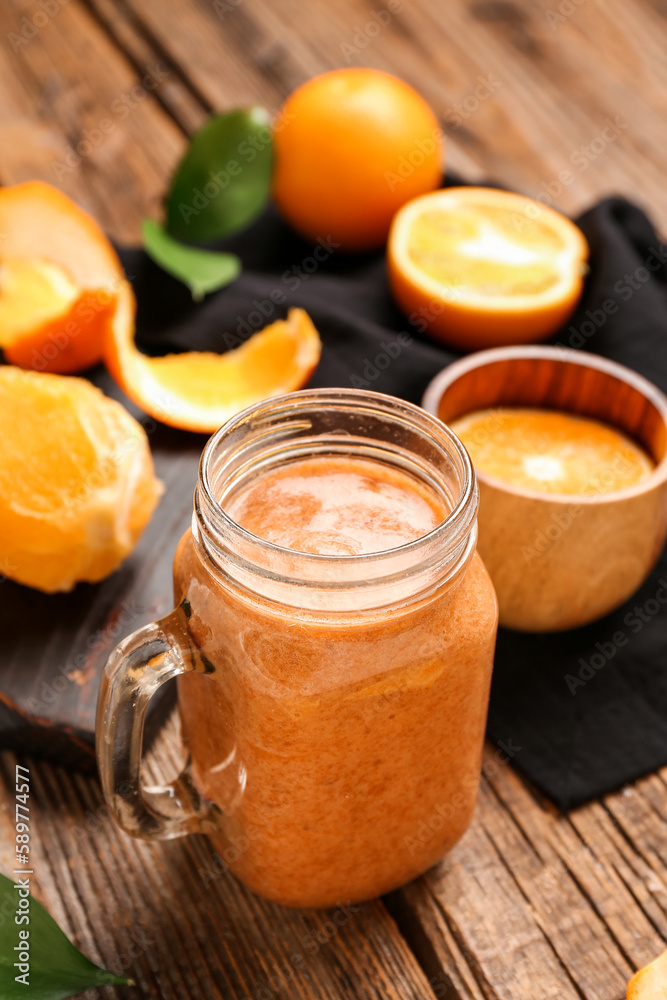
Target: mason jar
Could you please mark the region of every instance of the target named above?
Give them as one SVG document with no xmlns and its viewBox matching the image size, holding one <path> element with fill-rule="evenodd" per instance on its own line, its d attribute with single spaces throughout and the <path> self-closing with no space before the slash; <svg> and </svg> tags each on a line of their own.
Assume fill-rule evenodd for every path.
<svg viewBox="0 0 667 1000">
<path fill-rule="evenodd" d="M 456 437 L 436 418 L 403 400 L 359 390 L 319 389 L 266 400 L 234 417 L 208 441 L 201 460 L 191 528 L 179 542 L 174 564 L 175 612 L 124 640 L 109 659 L 99 700 L 98 756 L 105 795 L 123 829 L 139 837 L 171 837 L 193 832 L 207 832 L 224 864 L 253 891 L 282 904 L 310 907 L 362 900 L 389 892 L 429 868 L 458 841 L 471 820 L 478 787 L 497 621 L 495 592 L 476 548 L 477 485 L 468 455 Z M 360 475 L 367 515 L 362 530 L 384 530 L 387 500 L 399 486 L 406 493 L 406 517 L 417 537 L 378 551 L 355 551 L 355 537 L 304 528 L 300 503 L 276 504 L 272 488 L 295 470 L 307 486 L 308 474 L 320 476 L 317 487 L 342 524 L 353 501 L 338 487 Z M 143 716 L 151 692 L 172 676 L 178 676 L 178 704 L 189 763 L 174 786 L 144 791 L 139 778 Z M 273 538 L 261 537 L 234 519 L 249 495 Z M 424 502 L 433 510 L 433 526 L 419 534 Z"/>
</svg>

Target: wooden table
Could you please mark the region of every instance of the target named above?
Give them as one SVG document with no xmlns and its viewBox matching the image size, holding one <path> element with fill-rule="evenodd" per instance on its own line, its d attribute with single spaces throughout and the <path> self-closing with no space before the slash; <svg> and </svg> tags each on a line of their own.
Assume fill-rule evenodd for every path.
<svg viewBox="0 0 667 1000">
<path fill-rule="evenodd" d="M 0 105 L 3 117 L 0 176 L 5 184 L 37 176 L 57 184 L 91 210 L 114 237 L 133 240 L 141 217 L 156 211 L 167 179 L 190 134 L 211 110 L 258 102 L 273 110 L 293 87 L 314 73 L 350 62 L 394 70 L 422 90 L 447 126 L 449 166 L 471 180 L 489 177 L 575 213 L 604 193 L 621 192 L 648 208 L 664 233 L 667 229 L 667 189 L 664 182 L 667 94 L 665 7 L 663 0 L 449 0 L 448 4 L 422 0 L 312 0 L 308 5 L 294 0 L 49 0 L 6 0 L 0 7 Z M 564 816 L 535 794 L 489 746 L 475 822 L 463 841 L 439 867 L 387 899 L 332 913 L 282 911 L 253 897 L 224 872 L 201 837 L 157 845 L 135 843 L 117 832 L 106 815 L 95 780 L 32 760 L 33 856 L 40 896 L 67 932 L 89 956 L 117 972 L 128 970 L 139 985 L 123 996 L 173 998 L 446 998 L 450 1000 L 615 1000 L 624 996 L 627 977 L 666 947 L 667 925 L 667 770 Z M 1 757 L 0 867 L 11 870 L 13 755 Z"/>
</svg>

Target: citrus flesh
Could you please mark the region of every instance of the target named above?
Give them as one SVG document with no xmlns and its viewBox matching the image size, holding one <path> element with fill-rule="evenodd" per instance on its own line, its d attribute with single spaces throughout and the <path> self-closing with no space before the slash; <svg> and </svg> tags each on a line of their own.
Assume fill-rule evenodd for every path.
<svg viewBox="0 0 667 1000">
<path fill-rule="evenodd" d="M 222 354 L 210 352 L 189 352 L 149 358 L 136 348 L 133 335 L 134 298 L 128 285 L 120 290 L 118 306 L 107 342 L 105 360 L 110 371 L 125 393 L 150 415 L 167 424 L 188 430 L 211 433 L 242 409 L 264 399 L 298 389 L 306 383 L 319 360 L 321 348 L 319 336 L 307 313 L 299 309 L 292 309 L 285 320 L 276 321 L 254 335 L 239 347 Z"/>
<path fill-rule="evenodd" d="M 83 379 L 32 372 L 10 366 L 0 366 L 0 434 L 4 443 L 0 457 L 0 572 L 6 577 L 47 592 L 68 591 L 79 581 L 97 582 L 113 571 L 133 548 L 153 512 L 163 488 L 155 476 L 146 434 L 140 424 L 120 405 Z"/>
<path fill-rule="evenodd" d="M 0 345 L 8 362 L 28 368 L 67 374 L 83 370 L 101 361 L 105 333 L 115 309 L 117 288 L 123 277 L 122 266 L 110 242 L 95 221 L 63 193 L 45 183 L 33 181 L 0 189 L 0 232 L 4 233 L 0 251 Z"/>
<path fill-rule="evenodd" d="M 396 300 L 416 326 L 459 349 L 467 350 L 542 339 L 557 329 L 571 313 L 580 297 L 588 247 L 581 231 L 565 217 L 523 196 L 485 188 L 450 188 L 424 195 L 403 207 L 394 219 L 388 245 L 388 267 L 391 287 Z"/>
<path fill-rule="evenodd" d="M 71 278 L 66 269 L 45 259 L 6 258 L 0 261 L 0 329 L 4 347 L 9 345 L 34 328 L 69 310 L 78 296 L 78 287 Z"/>
<path fill-rule="evenodd" d="M 620 431 L 597 420 L 558 411 L 517 407 L 500 407 L 471 413 L 452 422 L 450 426 L 466 447 L 477 470 L 513 485 L 532 491 L 551 494 L 602 495 L 633 486 L 647 478 L 654 469 L 654 464 L 646 452 Z"/>
</svg>

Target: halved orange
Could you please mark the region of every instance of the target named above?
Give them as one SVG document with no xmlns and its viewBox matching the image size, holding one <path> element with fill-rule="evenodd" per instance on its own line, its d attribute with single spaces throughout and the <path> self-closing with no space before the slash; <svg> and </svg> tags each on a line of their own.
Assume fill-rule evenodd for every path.
<svg viewBox="0 0 667 1000">
<path fill-rule="evenodd" d="M 14 366 L 0 365 L 0 574 L 45 592 L 68 591 L 79 581 L 97 582 L 112 572 L 131 551 L 150 518 L 163 490 L 155 476 L 147 436 L 141 425 L 116 401 L 109 398 L 85 379 L 28 371 Z"/>
<path fill-rule="evenodd" d="M 401 208 L 394 218 L 388 241 L 388 268 L 390 284 L 396 301 L 415 327 L 462 351 L 542 340 L 559 328 L 572 313 L 581 295 L 589 248 L 581 230 L 563 215 L 521 195 L 488 188 L 461 187 L 444 189 L 418 197 Z"/>
<path fill-rule="evenodd" d="M 306 383 L 319 360 L 321 349 L 320 338 L 307 313 L 300 309 L 291 309 L 286 319 L 276 321 L 252 336 L 246 343 L 224 354 L 209 352 L 189 352 L 150 358 L 135 347 L 133 334 L 134 298 L 129 286 L 122 286 L 119 296 L 118 307 L 106 344 L 105 361 L 111 373 L 128 397 L 153 417 L 167 424 L 188 430 L 210 433 L 217 429 L 232 416 L 253 403 L 300 388 Z"/>
<path fill-rule="evenodd" d="M 83 370 L 101 361 L 105 333 L 115 310 L 118 287 L 124 276 L 122 266 L 111 244 L 97 223 L 67 196 L 46 183 L 33 181 L 0 189 L 0 345 L 8 362 L 27 368 L 67 374 Z"/>
</svg>

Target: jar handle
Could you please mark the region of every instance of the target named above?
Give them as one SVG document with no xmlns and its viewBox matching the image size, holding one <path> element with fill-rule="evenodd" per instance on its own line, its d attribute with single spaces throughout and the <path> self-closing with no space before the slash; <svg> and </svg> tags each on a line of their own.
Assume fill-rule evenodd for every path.
<svg viewBox="0 0 667 1000">
<path fill-rule="evenodd" d="M 170 839 L 194 832 L 202 832 L 212 807 L 201 799 L 192 783 L 187 766 L 173 783 L 161 787 L 146 789 L 142 787 L 140 775 L 145 714 L 151 697 L 166 681 L 191 671 L 207 672 L 211 669 L 188 639 L 185 609 L 181 606 L 157 622 L 144 626 L 123 640 L 110 655 L 103 673 L 97 708 L 96 743 L 98 765 L 104 798 L 122 829 L 130 835 L 147 839 Z"/>
</svg>

